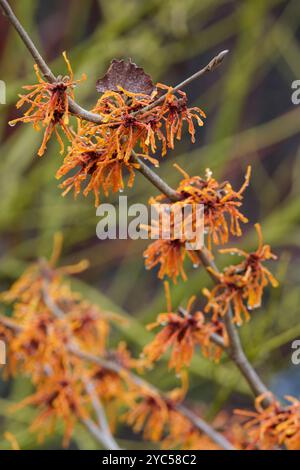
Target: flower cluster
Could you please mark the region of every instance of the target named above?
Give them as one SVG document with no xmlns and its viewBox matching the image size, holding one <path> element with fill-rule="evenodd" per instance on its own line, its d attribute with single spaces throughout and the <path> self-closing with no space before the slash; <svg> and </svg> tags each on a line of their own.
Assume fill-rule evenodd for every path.
<svg viewBox="0 0 300 470">
<path fill-rule="evenodd" d="M 288 405 L 283 405 L 276 400 L 273 396 L 268 394 L 268 398 L 271 398 L 269 406 L 262 405 L 266 398 L 266 395 L 262 395 L 257 398 L 255 402 L 256 411 L 235 410 L 237 414 L 247 419 L 245 427 L 250 439 L 252 447 L 264 450 L 273 450 L 284 446 L 290 450 L 300 450 L 300 402 L 296 398 L 289 396 L 285 397 L 290 404 Z"/>
<path fill-rule="evenodd" d="M 200 263 L 199 256 L 195 250 L 187 249 L 188 235 L 196 230 L 203 230 L 207 235 L 208 248 L 211 249 L 212 242 L 224 244 L 228 241 L 229 233 L 238 236 L 242 235 L 240 222 L 247 222 L 246 218 L 239 210 L 244 192 L 249 183 L 250 171 L 250 166 L 246 174 L 245 181 L 240 190 L 235 191 L 227 181 L 220 183 L 213 178 L 211 172 L 207 169 L 205 180 L 198 176 L 191 177 L 175 164 L 184 177 L 177 188 L 177 192 L 180 196 L 179 200 L 172 204 L 172 214 L 182 213 L 181 223 L 186 225 L 178 228 L 172 224 L 171 238 L 162 237 L 150 244 L 144 253 L 146 269 L 151 269 L 159 265 L 158 278 L 163 279 L 166 275 L 175 282 L 179 275 L 185 280 L 187 279 L 184 267 L 184 259 L 188 257 L 196 268 Z M 164 194 L 150 199 L 149 203 L 155 205 L 162 205 L 168 201 Z M 204 209 L 204 218 L 203 227 L 199 227 L 199 222 L 196 218 L 197 210 L 201 204 Z M 183 215 L 185 206 L 191 208 L 191 220 Z M 191 228 L 188 233 L 187 229 L 188 222 Z M 162 227 L 158 226 L 157 231 Z"/>
<path fill-rule="evenodd" d="M 63 446 L 66 447 L 69 443 L 71 437 L 75 426 L 78 420 L 86 418 L 89 414 L 86 405 L 88 401 L 84 387 L 79 374 L 76 375 L 72 372 L 51 370 L 51 374 L 45 376 L 38 383 L 37 391 L 33 394 L 29 396 L 13 407 L 13 410 L 16 411 L 25 406 L 31 405 L 39 408 L 39 414 L 31 424 L 30 429 L 33 432 L 38 432 L 38 441 L 42 444 L 46 435 L 53 433 L 56 423 L 61 420 L 64 424 L 64 435 Z"/>
<path fill-rule="evenodd" d="M 42 156 L 46 149 L 47 143 L 54 131 L 61 147 L 61 154 L 64 154 L 64 144 L 57 127 L 62 129 L 70 144 L 63 163 L 56 174 L 58 179 L 69 175 L 61 184 L 64 195 L 73 189 L 75 196 L 82 192 L 86 197 L 90 192 L 94 193 L 96 206 L 99 204 L 99 194 L 100 188 L 106 196 L 110 190 L 115 192 L 124 189 L 124 171 L 129 173 L 128 187 L 133 185 L 136 169 L 140 166 L 132 152 L 136 149 L 140 157 L 157 166 L 159 162 L 152 156 L 160 143 L 162 157 L 166 154 L 168 149 L 174 149 L 174 139 L 181 140 L 183 122 L 187 122 L 192 142 L 195 142 L 195 121 L 199 126 L 203 126 L 204 111 L 196 107 L 188 108 L 186 93 L 159 83 L 154 86 L 149 76 L 140 68 L 131 62 L 113 61 L 105 77 L 97 81 L 97 89 L 102 94 L 91 111 L 99 118 L 100 123 L 91 122 L 79 117 L 76 133 L 69 125 L 69 98 L 74 98 L 74 86 L 82 80 L 75 80 L 71 66 L 64 51 L 63 56 L 69 72 L 69 76 L 57 78 L 53 83 L 49 83 L 42 78 L 37 66 L 35 66 L 38 84 L 23 87 L 30 92 L 21 96 L 16 108 L 28 103 L 29 107 L 24 116 L 9 122 L 12 126 L 19 122 L 31 122 L 36 130 L 45 127 L 44 138 L 37 155 Z M 138 80 L 138 87 L 134 80 Z"/>
<path fill-rule="evenodd" d="M 12 127 L 18 122 L 32 123 L 35 130 L 39 131 L 41 126 L 45 128 L 43 140 L 37 155 L 41 156 L 46 152 L 47 143 L 54 131 L 61 148 L 61 154 L 64 154 L 64 143 L 58 131 L 58 127 L 60 127 L 70 142 L 72 139 L 72 132 L 69 126 L 69 98 L 74 98 L 74 88 L 76 84 L 85 79 L 86 75 L 83 75 L 81 80 L 75 80 L 71 66 L 64 51 L 63 56 L 66 63 L 69 75 L 64 77 L 59 76 L 52 84 L 43 79 L 37 65 L 35 65 L 35 71 L 38 81 L 36 85 L 27 85 L 22 88 L 30 92 L 25 95 L 21 95 L 16 107 L 19 108 L 25 105 L 30 105 L 24 116 L 9 122 Z"/>
<path fill-rule="evenodd" d="M 71 170 L 76 169 L 75 174 L 66 179 L 61 185 L 66 195 L 73 188 L 76 195 L 80 193 L 82 184 L 86 183 L 83 193 L 85 197 L 90 191 L 94 191 L 96 207 L 99 203 L 99 189 L 101 188 L 106 196 L 110 190 L 116 192 L 124 189 L 124 170 L 129 173 L 128 187 L 131 187 L 134 181 L 135 170 L 140 166 L 133 157 L 133 152 L 136 148 L 140 150 L 139 156 L 158 167 L 158 161 L 149 155 L 156 153 L 158 141 L 162 143 L 162 155 L 166 154 L 167 148 L 174 148 L 174 134 L 180 140 L 183 121 L 187 121 L 193 141 L 195 133 L 193 119 L 196 119 L 199 125 L 203 125 L 203 121 L 199 116 L 204 114 L 199 108 L 187 108 L 187 99 L 185 93 L 179 92 L 179 97 L 174 94 L 171 88 L 165 87 L 168 91 L 162 103 L 155 105 L 158 89 L 161 85 L 159 83 L 151 95 L 130 92 L 119 86 L 117 91 L 109 90 L 102 94 L 92 112 L 98 115 L 102 121 L 101 125 L 90 122 L 78 123 L 78 130 L 63 164 L 56 174 L 58 179 L 68 174 Z"/>
<path fill-rule="evenodd" d="M 167 302 L 167 313 L 160 314 L 154 323 L 148 325 L 148 329 L 160 327 L 161 331 L 156 336 L 153 341 L 143 349 L 149 365 L 156 361 L 169 349 L 171 349 L 171 356 L 169 362 L 169 368 L 174 368 L 177 374 L 183 366 L 189 367 L 192 358 L 195 346 L 200 345 L 204 357 L 211 357 L 218 361 L 222 353 L 222 349 L 212 342 L 212 337 L 215 333 L 227 339 L 224 328 L 222 323 L 218 321 L 206 322 L 203 313 L 199 311 L 192 313 L 192 307 L 196 297 L 192 297 L 189 301 L 186 309 L 179 308 L 177 312 L 173 312 L 172 309 L 168 283 L 165 283 Z"/>
<path fill-rule="evenodd" d="M 212 311 L 214 320 L 224 316 L 227 312 L 231 303 L 233 307 L 234 321 L 239 324 L 243 322 L 242 314 L 247 321 L 250 318 L 249 311 L 260 307 L 264 288 L 270 283 L 274 287 L 278 287 L 278 282 L 263 263 L 268 260 L 277 258 L 271 251 L 269 245 L 264 245 L 263 243 L 260 224 L 255 225 L 258 234 L 259 242 L 257 250 L 254 252 L 248 253 L 243 250 L 234 248 L 219 250 L 224 253 L 229 252 L 233 254 L 237 254 L 245 258 L 241 263 L 227 267 L 221 272 L 217 272 L 211 269 L 218 282 L 212 290 L 204 289 L 203 294 L 208 297 L 208 302 L 205 308 L 206 312 Z"/>
<path fill-rule="evenodd" d="M 249 220 L 241 213 L 239 209 L 242 204 L 243 194 L 249 183 L 251 171 L 251 167 L 248 167 L 244 183 L 238 191 L 234 190 L 229 182 L 225 181 L 220 183 L 212 176 L 212 172 L 208 169 L 206 171 L 206 177 L 202 178 L 198 176 L 191 177 L 181 169 L 177 165 L 184 177 L 177 188 L 177 192 L 182 195 L 181 204 L 189 204 L 193 206 L 201 204 L 204 206 L 204 228 L 207 235 L 207 243 L 208 249 L 211 249 L 212 241 L 215 245 L 228 243 L 229 233 L 236 236 L 241 236 L 242 233 L 240 225 L 241 222 L 245 223 Z"/>
</svg>

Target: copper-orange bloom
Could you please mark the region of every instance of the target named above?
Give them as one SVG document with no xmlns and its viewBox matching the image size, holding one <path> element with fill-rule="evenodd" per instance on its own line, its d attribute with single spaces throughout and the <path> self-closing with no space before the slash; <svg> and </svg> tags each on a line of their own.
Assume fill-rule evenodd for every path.
<svg viewBox="0 0 300 470">
<path fill-rule="evenodd" d="M 199 126 L 203 126 L 204 123 L 202 118 L 206 117 L 204 111 L 198 107 L 187 108 L 187 98 L 186 94 L 180 90 L 177 91 L 179 98 L 172 88 L 162 84 L 158 83 L 157 87 L 168 91 L 162 107 L 159 112 L 165 124 L 167 144 L 169 148 L 174 149 L 174 139 L 181 140 L 183 122 L 186 121 L 188 124 L 188 130 L 191 136 L 192 143 L 195 143 L 195 129 L 193 120 L 195 120 Z"/>
<path fill-rule="evenodd" d="M 242 234 L 240 223 L 248 221 L 239 209 L 243 193 L 249 183 L 250 173 L 250 166 L 245 177 L 245 181 L 240 190 L 235 191 L 228 182 L 219 183 L 212 177 L 211 172 L 207 170 L 205 180 L 197 176 L 191 177 L 178 166 L 174 165 L 184 176 L 177 189 L 177 193 L 182 196 L 178 201 L 171 203 L 173 218 L 170 223 L 171 227 L 169 240 L 161 234 L 161 224 L 156 227 L 158 234 L 158 240 L 150 244 L 144 253 L 146 269 L 151 269 L 159 265 L 158 278 L 163 279 L 166 275 L 175 282 L 180 274 L 183 280 L 187 279 L 184 267 L 184 261 L 187 256 L 196 268 L 200 263 L 200 259 L 196 251 L 187 249 L 185 244 L 189 241 L 187 234 L 187 224 L 183 215 L 181 219 L 181 228 L 174 225 L 175 214 L 183 214 L 185 206 L 191 208 L 191 215 L 189 221 L 190 228 L 188 232 L 203 230 L 207 235 L 209 249 L 213 241 L 216 244 L 228 242 L 229 233 L 240 236 Z M 162 194 L 152 199 L 148 203 L 162 207 L 171 202 Z M 203 226 L 199 226 L 199 221 L 196 217 L 197 211 L 201 204 L 204 208 L 204 219 Z"/>
<path fill-rule="evenodd" d="M 47 143 L 54 131 L 61 148 L 61 155 L 64 151 L 64 145 L 57 128 L 59 125 L 69 140 L 72 140 L 72 133 L 68 126 L 69 122 L 69 107 L 68 98 L 74 98 L 74 88 L 78 82 L 86 78 L 84 74 L 81 80 L 75 80 L 71 66 L 64 51 L 63 56 L 68 68 L 69 76 L 63 77 L 58 77 L 55 82 L 51 83 L 44 80 L 41 76 L 37 65 L 34 66 L 36 75 L 38 80 L 37 84 L 22 87 L 30 92 L 25 95 L 19 95 L 20 99 L 15 107 L 19 108 L 26 104 L 30 105 L 23 117 L 10 121 L 9 125 L 14 126 L 17 122 L 32 123 L 35 130 L 40 130 L 40 125 L 45 128 L 44 137 L 37 155 L 42 156 L 45 152 Z"/>
<path fill-rule="evenodd" d="M 245 278 L 247 281 L 247 306 L 250 310 L 260 306 L 264 288 L 270 283 L 274 287 L 278 287 L 278 282 L 267 268 L 263 264 L 264 261 L 278 259 L 271 251 L 270 245 L 264 245 L 263 242 L 262 233 L 260 224 L 254 224 L 258 235 L 258 247 L 256 251 L 249 253 L 243 250 L 235 248 L 219 250 L 222 253 L 235 253 L 245 258 L 242 262 L 237 265 L 233 266 L 227 268 L 227 274 L 244 274 Z"/>
<path fill-rule="evenodd" d="M 150 95 L 139 92 L 132 92 L 118 86 L 117 91 L 108 89 L 102 94 L 92 111 L 100 116 L 102 123 L 83 122 L 79 121 L 77 133 L 72 140 L 72 144 L 62 166 L 57 173 L 58 180 L 74 169 L 76 173 L 67 178 L 61 185 L 66 195 L 73 188 L 76 196 L 80 193 L 83 185 L 83 195 L 94 192 L 96 205 L 99 205 L 99 192 L 101 188 L 106 196 L 109 190 L 115 191 L 124 190 L 124 174 L 129 173 L 128 187 L 133 186 L 135 172 L 139 165 L 133 155 L 134 149 L 142 159 L 143 158 L 158 167 L 158 161 L 149 155 L 156 152 L 158 144 L 161 143 L 161 154 L 165 155 L 168 147 L 174 148 L 174 136 L 180 140 L 183 121 L 187 121 L 193 142 L 195 133 L 193 119 L 197 120 L 200 126 L 203 122 L 199 115 L 205 116 L 199 108 L 187 108 L 187 99 L 185 93 L 179 91 L 175 93 L 171 88 L 158 84 Z M 162 103 L 155 104 L 157 99 L 158 87 L 168 90 Z"/>
<path fill-rule="evenodd" d="M 86 405 L 87 403 L 83 384 L 78 376 L 74 376 L 69 373 L 65 373 L 59 372 L 57 375 L 55 369 L 49 376 L 45 375 L 44 380 L 39 384 L 39 388 L 33 395 L 29 396 L 13 407 L 14 411 L 29 405 L 33 405 L 38 408 L 39 413 L 31 425 L 30 430 L 34 432 L 38 432 L 39 442 L 43 442 L 46 435 L 52 433 L 58 420 L 62 420 L 64 424 L 64 435 L 63 446 L 66 447 L 69 443 L 74 428 L 77 421 L 88 416 Z"/>
<path fill-rule="evenodd" d="M 200 261 L 196 252 L 192 250 L 186 250 L 185 242 L 175 239 L 171 240 L 157 240 L 151 243 L 144 252 L 145 263 L 146 269 L 151 269 L 159 265 L 158 278 L 162 279 L 166 276 L 172 279 L 175 284 L 178 276 L 180 275 L 184 281 L 187 277 L 184 268 L 184 261 L 186 257 L 190 258 L 194 266 L 199 266 Z"/>
<path fill-rule="evenodd" d="M 236 414 L 248 418 L 245 427 L 249 435 L 252 445 L 259 449 L 268 450 L 273 450 L 284 445 L 290 450 L 300 450 L 300 402 L 296 398 L 289 396 L 284 397 L 291 404 L 287 405 L 283 405 L 270 394 L 267 396 L 272 398 L 271 403 L 267 406 L 263 406 L 262 403 L 267 395 L 262 395 L 256 399 L 255 404 L 256 412 L 241 410 L 236 410 Z"/>
<path fill-rule="evenodd" d="M 124 415 L 124 419 L 129 425 L 133 427 L 134 432 L 138 432 L 143 431 L 143 435 L 144 439 L 157 442 L 161 439 L 168 423 L 168 406 L 164 399 L 157 394 L 148 392 L 143 397 L 137 401 L 131 409 Z"/>
<path fill-rule="evenodd" d="M 213 319 L 224 316 L 228 311 L 230 304 L 232 304 L 234 313 L 234 322 L 241 324 L 243 320 L 242 313 L 247 321 L 251 318 L 248 311 L 260 307 L 264 288 L 270 283 L 273 287 L 277 287 L 278 283 L 271 273 L 263 264 L 263 262 L 272 259 L 276 259 L 276 257 L 271 251 L 269 245 L 263 245 L 260 224 L 255 224 L 259 239 L 259 244 L 258 248 L 255 252 L 249 253 L 235 248 L 219 250 L 223 253 L 236 253 L 246 258 L 241 263 L 227 267 L 221 272 L 217 272 L 211 269 L 214 275 L 219 281 L 211 291 L 207 289 L 203 290 L 204 295 L 208 298 L 208 302 L 205 308 L 205 312 L 213 311 Z"/>
<path fill-rule="evenodd" d="M 233 235 L 240 236 L 242 233 L 240 225 L 241 222 L 245 223 L 249 220 L 241 213 L 239 209 L 242 203 L 243 194 L 249 183 L 251 168 L 248 167 L 244 183 L 238 191 L 234 190 L 229 182 L 226 181 L 221 183 L 214 179 L 210 170 L 206 170 L 206 178 L 204 179 L 199 176 L 191 177 L 177 165 L 175 165 L 184 176 L 177 189 L 177 192 L 182 195 L 182 200 L 175 204 L 189 204 L 193 206 L 199 204 L 204 205 L 204 226 L 208 239 L 208 248 L 211 249 L 211 243 L 219 244 L 223 244 L 228 241 L 229 233 Z"/>
<path fill-rule="evenodd" d="M 173 368 L 178 372 L 185 366 L 189 366 L 194 352 L 195 346 L 199 345 L 205 357 L 213 357 L 216 361 L 221 357 L 222 350 L 211 341 L 212 334 L 217 333 L 226 338 L 225 332 L 222 323 L 217 321 L 213 322 L 205 322 L 205 318 L 202 312 L 198 311 L 191 313 L 192 306 L 196 297 L 192 297 L 189 301 L 186 309 L 179 308 L 177 312 L 173 312 L 172 309 L 168 283 L 165 283 L 166 294 L 167 298 L 167 313 L 163 313 L 159 315 L 156 322 L 148 325 L 148 329 L 160 327 L 161 331 L 157 334 L 153 341 L 144 348 L 144 353 L 150 365 L 156 361 L 169 349 L 171 349 L 171 356 L 169 362 L 169 368 Z"/>
<path fill-rule="evenodd" d="M 110 190 L 114 192 L 123 191 L 125 186 L 124 177 L 127 173 L 129 177 L 127 183 L 127 187 L 132 187 L 135 179 L 135 171 L 139 166 L 138 162 L 125 158 L 125 154 L 121 146 L 117 150 L 108 140 L 110 131 L 104 127 L 98 126 L 91 123 L 83 123 L 78 120 L 78 129 L 62 165 L 56 173 L 56 178 L 60 179 L 71 172 L 75 173 L 63 181 L 60 186 L 64 190 L 63 197 L 73 189 L 75 197 L 82 192 L 85 197 L 91 192 L 94 192 L 95 202 L 95 206 L 99 206 L 100 198 L 99 193 L 101 189 L 105 196 L 108 196 Z M 159 165 L 155 159 L 143 154 L 141 158 L 146 159 L 156 166 Z M 115 138 L 111 136 L 112 141 Z"/>
</svg>

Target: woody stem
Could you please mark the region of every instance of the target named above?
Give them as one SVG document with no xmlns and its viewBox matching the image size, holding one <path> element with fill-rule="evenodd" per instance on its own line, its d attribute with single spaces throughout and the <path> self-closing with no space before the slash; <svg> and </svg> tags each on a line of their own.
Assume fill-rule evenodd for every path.
<svg viewBox="0 0 300 470">
<path fill-rule="evenodd" d="M 181 199 L 181 195 L 172 188 L 156 173 L 143 162 L 137 155 L 133 150 L 131 156 L 131 161 L 138 163 L 139 167 L 137 168 L 140 173 L 149 181 L 161 192 L 167 196 L 171 201 L 177 201 Z"/>
</svg>

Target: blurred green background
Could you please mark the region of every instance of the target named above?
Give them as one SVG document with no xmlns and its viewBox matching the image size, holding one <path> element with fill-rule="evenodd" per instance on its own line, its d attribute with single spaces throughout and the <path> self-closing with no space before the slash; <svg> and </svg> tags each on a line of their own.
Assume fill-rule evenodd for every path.
<svg viewBox="0 0 300 470">
<path fill-rule="evenodd" d="M 281 288 L 265 293 L 263 308 L 255 312 L 251 322 L 242 329 L 243 340 L 249 356 L 271 388 L 278 393 L 300 395 L 300 368 L 291 364 L 291 341 L 300 336 L 299 310 L 300 158 L 300 108 L 291 103 L 291 83 L 300 77 L 300 9 L 298 0 L 84 0 L 47 1 L 39 0 L 10 1 L 17 14 L 56 74 L 66 74 L 61 52 L 67 50 L 77 79 L 85 71 L 89 79 L 76 89 L 76 99 L 88 109 L 96 100 L 95 82 L 106 70 L 112 58 L 131 58 L 157 81 L 174 85 L 196 71 L 224 48 L 230 49 L 230 54 L 216 71 L 191 84 L 187 90 L 191 103 L 204 109 L 208 116 L 204 127 L 197 131 L 197 144 L 191 145 L 187 131 L 175 151 L 162 161 L 159 174 L 174 186 L 180 178 L 172 166 L 176 161 L 191 174 L 202 174 L 208 166 L 216 177 L 229 179 L 234 187 L 240 188 L 247 164 L 252 164 L 251 184 L 245 195 L 244 212 L 250 220 L 242 239 L 234 240 L 233 244 L 250 249 L 256 247 L 256 236 L 251 224 L 259 221 L 262 225 L 265 240 L 280 258 L 271 266 L 281 283 Z M 42 137 L 26 125 L 8 126 L 7 121 L 19 115 L 14 106 L 22 85 L 34 83 L 33 63 L 22 42 L 4 17 L 0 14 L 0 78 L 7 84 L 7 105 L 0 105 L 0 284 L 3 291 L 17 278 L 32 259 L 50 253 L 54 231 L 62 230 L 65 240 L 62 264 L 88 258 L 91 263 L 90 269 L 76 280 L 75 284 L 86 296 L 104 306 L 111 305 L 130 319 L 130 327 L 121 327 L 113 333 L 113 342 L 124 336 L 136 355 L 151 336 L 143 327 L 165 308 L 163 289 L 154 272 L 145 272 L 142 253 L 148 242 L 124 240 L 101 242 L 96 238 L 97 219 L 92 196 L 74 201 L 71 195 L 63 198 L 54 175 L 61 163 L 58 143 L 52 139 L 43 158 L 36 156 Z M 206 418 L 211 419 L 223 407 L 250 406 L 252 402 L 247 387 L 234 368 L 226 359 L 217 367 L 197 355 L 191 366 L 191 384 L 188 398 L 191 403 L 204 403 Z M 30 391 L 29 382 L 19 378 L 14 381 L 0 383 L 0 448 L 10 447 L 2 437 L 6 429 L 15 434 L 22 448 L 37 448 L 35 437 L 27 429 L 35 411 L 29 410 L 11 414 L 8 406 Z M 211 283 L 204 271 L 191 269 L 188 282 L 171 287 L 174 306 Z M 126 191 L 130 203 L 147 201 L 157 191 L 146 181 L 137 175 L 134 188 Z M 162 360 L 148 378 L 165 391 L 179 384 L 173 373 L 166 374 L 166 363 Z M 122 446 L 136 448 L 141 445 L 129 429 L 120 427 L 117 432 Z M 83 429 L 77 429 L 71 447 L 92 448 L 96 445 Z M 47 440 L 43 447 L 60 447 L 61 429 Z M 216 259 L 220 265 L 226 262 L 224 256 Z M 114 194 L 109 201 L 117 201 Z"/>
</svg>

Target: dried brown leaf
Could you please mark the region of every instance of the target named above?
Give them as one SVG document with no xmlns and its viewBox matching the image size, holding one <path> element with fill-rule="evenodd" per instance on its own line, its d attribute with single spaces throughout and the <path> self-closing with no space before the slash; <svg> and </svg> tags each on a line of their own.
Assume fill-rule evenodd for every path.
<svg viewBox="0 0 300 470">
<path fill-rule="evenodd" d="M 98 92 L 103 93 L 106 91 L 120 91 L 118 87 L 120 87 L 130 92 L 151 95 L 155 87 L 150 76 L 144 72 L 143 68 L 139 67 L 131 61 L 113 59 L 109 68 L 104 76 L 97 81 L 96 88 Z"/>
</svg>

